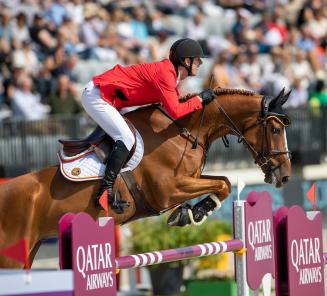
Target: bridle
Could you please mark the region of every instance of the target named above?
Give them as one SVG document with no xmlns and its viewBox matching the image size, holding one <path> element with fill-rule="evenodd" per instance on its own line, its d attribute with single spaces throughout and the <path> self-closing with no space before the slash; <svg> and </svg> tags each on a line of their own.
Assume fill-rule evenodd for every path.
<svg viewBox="0 0 327 296">
<path fill-rule="evenodd" d="M 290 120 L 286 115 L 282 114 L 272 113 L 268 111 L 269 104 L 273 97 L 268 96 L 264 96 L 262 100 L 262 113 L 255 123 L 247 127 L 242 131 L 238 128 L 234 122 L 229 116 L 218 102 L 217 100 L 213 100 L 217 106 L 219 110 L 224 116 L 228 122 L 225 126 L 231 130 L 234 135 L 238 137 L 238 143 L 243 143 L 246 147 L 246 148 L 252 152 L 254 156 L 254 160 L 255 164 L 259 165 L 266 174 L 270 175 L 282 165 L 286 161 L 291 158 L 291 150 L 278 150 L 270 149 L 269 145 L 268 134 L 268 121 L 274 119 L 278 121 L 285 127 L 290 124 Z M 262 135 L 261 148 L 258 152 L 249 142 L 245 136 L 246 132 L 258 126 L 258 125 L 262 126 Z M 285 161 L 274 166 L 273 159 L 278 156 L 284 154 L 288 154 L 290 158 L 286 158 Z M 227 139 L 225 137 L 224 142 L 226 146 L 226 143 Z"/>
<path fill-rule="evenodd" d="M 250 150 L 254 156 L 254 161 L 265 173 L 267 177 L 271 176 L 282 164 L 291 158 L 291 150 L 278 150 L 270 149 L 269 145 L 267 128 L 268 129 L 267 121 L 274 119 L 280 122 L 285 127 L 290 124 L 289 118 L 283 114 L 269 112 L 269 104 L 274 98 L 270 96 L 264 96 L 262 99 L 262 113 L 255 123 L 247 127 L 242 132 L 219 103 L 217 100 L 213 100 L 221 113 L 223 114 L 227 121 L 227 124 L 224 124 L 226 128 L 230 129 L 238 139 L 238 143 L 243 143 L 249 151 Z M 205 157 L 209 147 L 208 143 L 202 143 L 198 141 L 198 135 L 202 125 L 204 115 L 205 105 L 202 112 L 197 136 L 193 136 L 186 128 L 182 126 L 167 113 L 159 104 L 155 106 L 165 115 L 173 121 L 175 125 L 181 129 L 181 136 L 192 142 L 192 149 L 196 149 L 198 144 L 204 151 Z M 259 125 L 262 125 L 262 143 L 260 151 L 257 151 L 249 142 L 245 136 L 245 133 Z M 278 156 L 284 154 L 288 154 L 290 158 L 286 158 L 282 163 L 274 166 L 273 159 Z M 222 140 L 227 148 L 228 146 L 228 141 L 225 135 Z"/>
</svg>

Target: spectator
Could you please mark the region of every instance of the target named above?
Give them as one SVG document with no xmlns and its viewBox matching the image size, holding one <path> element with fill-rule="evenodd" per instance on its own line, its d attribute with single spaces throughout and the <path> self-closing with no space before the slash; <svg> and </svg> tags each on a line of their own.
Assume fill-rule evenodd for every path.
<svg viewBox="0 0 327 296">
<path fill-rule="evenodd" d="M 155 10 L 151 13 L 147 22 L 147 23 L 149 34 L 153 36 L 159 36 L 160 38 L 160 34 L 166 34 L 166 36 L 170 35 L 174 35 L 175 33 L 173 30 L 169 29 L 165 23 L 165 18 L 164 14 L 160 11 L 159 10 Z"/>
<path fill-rule="evenodd" d="M 82 56 L 82 57 L 87 59 L 94 58 L 94 50 L 98 45 L 100 34 L 102 33 L 99 29 L 96 24 L 96 20 L 98 9 L 99 9 L 96 4 L 92 3 L 86 3 L 88 4 L 85 8 L 84 18 L 84 22 L 81 26 L 81 41 L 85 44 L 86 50 Z"/>
<path fill-rule="evenodd" d="M 311 103 L 313 101 L 319 102 L 319 106 L 323 107 L 327 107 L 327 91 L 324 80 L 322 79 L 318 79 L 316 82 L 316 84 L 314 92 L 311 94 L 310 95 L 310 99 Z"/>
<path fill-rule="evenodd" d="M 36 54 L 32 49 L 32 45 L 30 40 L 24 40 L 22 43 L 21 48 L 14 50 L 13 54 L 12 55 L 12 62 L 14 67 L 20 67 L 24 68 L 27 73 L 32 75 L 36 74 L 39 68 L 39 62 Z"/>
<path fill-rule="evenodd" d="M 211 87 L 211 88 L 220 87 L 227 87 L 227 88 L 232 86 L 232 77 L 230 77 L 230 69 L 228 57 L 229 54 L 226 50 L 218 55 L 209 76 L 207 78 L 204 84 L 204 89 Z"/>
<path fill-rule="evenodd" d="M 55 64 L 53 56 L 50 56 L 46 57 L 38 74 L 35 78 L 34 83 L 36 91 L 40 94 L 41 100 L 41 102 L 46 104 L 48 102 L 48 98 L 53 90 L 54 78 L 52 74 L 55 69 Z"/>
<path fill-rule="evenodd" d="M 192 19 L 192 21 L 188 22 L 186 29 L 186 35 L 187 37 L 198 41 L 201 45 L 206 55 L 210 55 L 210 51 L 208 47 L 207 40 L 207 33 L 203 23 L 204 16 L 201 12 L 197 12 Z"/>
<path fill-rule="evenodd" d="M 62 74 L 58 76 L 57 82 L 57 86 L 54 92 L 49 96 L 48 102 L 51 108 L 51 114 L 75 114 L 79 113 L 83 110 L 80 105 L 75 98 L 74 94 L 70 88 L 71 81 L 70 81 L 68 75 Z"/>
<path fill-rule="evenodd" d="M 240 44 L 244 43 L 244 33 L 249 27 L 249 23 L 247 18 L 247 14 L 245 13 L 244 9 L 237 9 L 236 12 L 236 21 L 233 26 L 231 30 L 234 38 L 237 44 L 240 45 Z"/>
<path fill-rule="evenodd" d="M 30 28 L 30 35 L 32 39 L 39 48 L 38 52 L 40 57 L 43 58 L 43 55 L 46 55 L 52 53 L 57 44 L 56 40 L 52 35 L 49 25 L 41 15 L 37 14 L 34 18 L 33 23 Z"/>
<path fill-rule="evenodd" d="M 5 39 L 0 37 L 0 70 L 1 75 L 9 76 L 10 75 L 11 57 L 10 53 L 11 51 L 10 45 L 7 43 Z"/>
<path fill-rule="evenodd" d="M 7 45 L 7 46 L 11 46 L 12 40 L 13 35 L 12 34 L 11 25 L 12 12 L 7 8 L 5 8 L 1 10 L 1 6 L 0 8 L 0 36 Z"/>
<path fill-rule="evenodd" d="M 240 66 L 240 70 L 239 68 L 242 77 L 244 81 L 246 81 L 251 89 L 253 89 L 257 91 L 261 88 L 261 79 L 263 71 L 261 66 L 257 58 L 257 50 L 256 46 L 251 46 L 253 47 L 250 47 L 246 54 L 246 59 Z"/>
<path fill-rule="evenodd" d="M 312 16 L 308 22 L 307 24 L 308 30 L 313 39 L 316 40 L 322 38 L 326 38 L 327 34 L 327 21 L 326 17 L 324 17 L 323 13 L 323 9 L 322 7 L 319 9 L 315 9 L 313 12 Z"/>
<path fill-rule="evenodd" d="M 62 22 L 62 23 L 58 28 L 58 38 L 63 45 L 65 49 L 65 52 L 72 54 L 77 53 L 82 47 L 80 46 L 79 37 L 79 33 L 78 29 L 77 24 L 73 22 L 71 18 L 67 17 L 65 17 Z"/>
<path fill-rule="evenodd" d="M 84 21 L 84 9 L 83 0 L 74 0 L 70 1 L 67 1 L 65 4 L 65 8 L 67 13 L 67 17 L 71 19 L 75 25 L 76 24 L 78 26 L 82 24 Z"/>
<path fill-rule="evenodd" d="M 14 89 L 12 97 L 11 105 L 13 112 L 13 116 L 21 118 L 27 120 L 34 120 L 45 119 L 50 111 L 50 107 L 41 103 L 39 94 L 34 94 L 32 91 L 32 81 L 26 74 L 21 76 L 17 82 L 17 87 Z"/>
<path fill-rule="evenodd" d="M 292 91 L 289 98 L 285 104 L 286 109 L 287 108 L 293 108 L 306 107 L 308 102 L 308 86 L 299 78 L 295 78 L 291 86 Z"/>
<path fill-rule="evenodd" d="M 312 68 L 309 62 L 308 63 L 306 52 L 302 50 L 298 49 L 297 49 L 295 53 L 295 56 L 294 61 L 291 62 L 286 72 L 289 76 L 291 81 L 296 80 L 300 80 L 303 85 L 303 86 L 308 87 L 310 82 L 313 78 L 313 73 Z"/>
<path fill-rule="evenodd" d="M 2 94 L 0 97 L 0 121 L 4 119 L 9 118 L 12 116 L 12 112 L 10 108 L 10 102 L 12 98 L 14 90 L 14 87 L 12 81 L 8 80 L 4 80 L 2 84 L 3 90 Z"/>
<path fill-rule="evenodd" d="M 14 22 L 13 22 L 11 27 L 12 37 L 13 47 L 17 49 L 21 48 L 23 42 L 29 42 L 30 38 L 30 34 L 28 28 L 26 15 L 23 13 L 19 13 L 16 17 Z"/>
<path fill-rule="evenodd" d="M 131 21 L 131 25 L 134 38 L 141 44 L 143 43 L 147 43 L 149 37 L 147 25 L 146 27 L 146 12 L 144 7 L 143 6 L 139 6 L 134 8 L 133 13 L 133 17 L 134 17 Z"/>
<path fill-rule="evenodd" d="M 67 15 L 66 9 L 64 5 L 63 4 L 64 1 L 62 0 L 52 0 L 52 2 L 49 7 L 45 12 L 44 16 L 48 19 L 49 19 L 52 24 L 53 24 L 57 27 L 61 25 L 64 19 Z"/>
</svg>

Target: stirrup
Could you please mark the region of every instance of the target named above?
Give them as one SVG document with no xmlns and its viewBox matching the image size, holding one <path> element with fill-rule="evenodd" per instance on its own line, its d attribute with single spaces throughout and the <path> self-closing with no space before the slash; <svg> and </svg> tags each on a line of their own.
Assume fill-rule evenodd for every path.
<svg viewBox="0 0 327 296">
<path fill-rule="evenodd" d="M 130 206 L 130 204 L 128 201 L 124 200 L 121 199 L 119 194 L 119 198 L 117 198 L 117 193 L 113 194 L 113 197 L 108 194 L 108 203 L 110 207 L 114 212 L 118 214 L 122 214 L 124 212 L 124 208 L 126 208 Z"/>
<path fill-rule="evenodd" d="M 100 199 L 104 193 L 105 192 L 107 192 L 107 198 L 109 207 L 116 213 L 118 214 L 122 214 L 124 212 L 124 208 L 126 208 L 130 206 L 130 203 L 127 201 L 121 199 L 120 196 L 117 199 L 117 194 L 114 194 L 113 197 L 110 197 L 110 195 L 108 192 L 108 190 L 104 190 L 101 195 L 97 195 L 95 199 L 95 206 L 98 210 L 102 210 L 103 209 L 100 203 Z"/>
</svg>

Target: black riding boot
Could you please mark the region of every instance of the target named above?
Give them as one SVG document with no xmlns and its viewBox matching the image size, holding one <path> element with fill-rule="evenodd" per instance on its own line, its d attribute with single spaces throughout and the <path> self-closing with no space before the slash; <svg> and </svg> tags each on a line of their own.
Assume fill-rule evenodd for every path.
<svg viewBox="0 0 327 296">
<path fill-rule="evenodd" d="M 101 182 L 100 188 L 98 194 L 97 194 L 95 203 L 97 208 L 101 208 L 99 200 L 104 191 L 107 190 L 108 192 L 108 203 L 111 208 L 116 212 L 123 213 L 123 208 L 129 206 L 128 202 L 121 200 L 117 200 L 115 195 L 113 191 L 113 187 L 116 179 L 126 160 L 130 152 L 122 141 L 118 140 L 115 143 L 112 151 L 107 161 L 106 166 L 105 174 Z"/>
</svg>

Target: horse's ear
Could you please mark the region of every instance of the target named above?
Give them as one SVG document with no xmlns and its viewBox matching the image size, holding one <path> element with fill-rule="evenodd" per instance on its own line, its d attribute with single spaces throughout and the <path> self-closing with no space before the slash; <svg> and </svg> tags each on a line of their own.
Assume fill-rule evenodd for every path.
<svg viewBox="0 0 327 296">
<path fill-rule="evenodd" d="M 292 91 L 292 90 L 293 89 L 289 90 L 290 91 L 286 93 L 281 100 L 281 105 L 283 105 L 288 99 Z"/>
<path fill-rule="evenodd" d="M 280 100 L 284 97 L 285 87 L 284 87 L 278 95 L 273 99 L 272 100 L 269 104 L 269 106 L 268 110 L 271 111 L 277 106 L 279 105 L 277 104 L 281 104 L 281 101 Z"/>
</svg>

